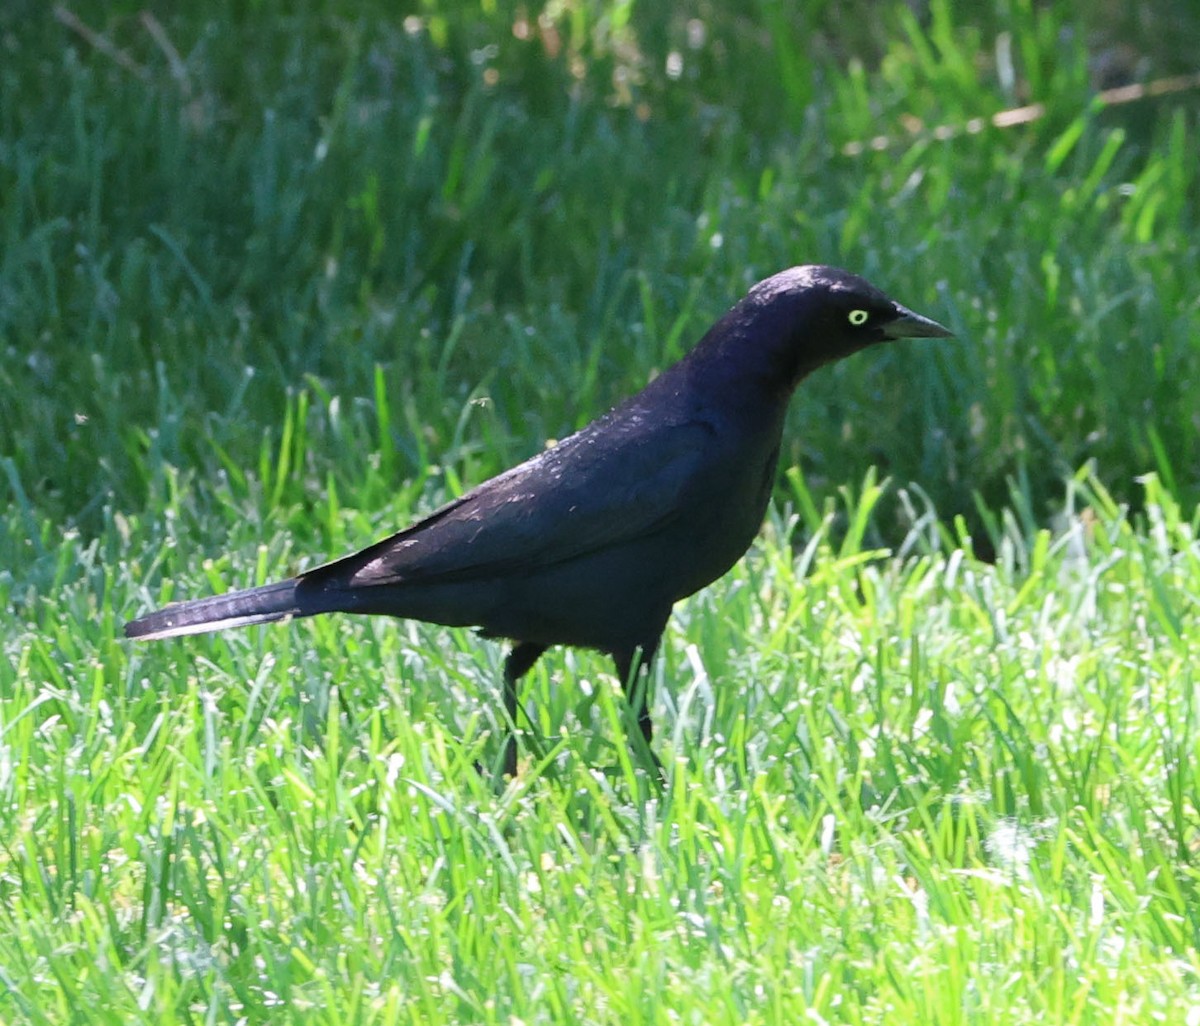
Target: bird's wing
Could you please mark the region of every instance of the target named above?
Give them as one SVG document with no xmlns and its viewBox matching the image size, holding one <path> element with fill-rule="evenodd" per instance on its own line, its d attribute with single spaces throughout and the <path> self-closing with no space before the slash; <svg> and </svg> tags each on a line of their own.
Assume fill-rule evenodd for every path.
<svg viewBox="0 0 1200 1026">
<path fill-rule="evenodd" d="M 650 425 L 629 414 L 602 419 L 550 449 L 492 479 L 410 527 L 358 553 L 316 570 L 346 588 L 467 579 L 539 569 L 653 533 L 681 513 L 699 474 L 708 466 L 716 431 L 704 421 Z"/>
</svg>

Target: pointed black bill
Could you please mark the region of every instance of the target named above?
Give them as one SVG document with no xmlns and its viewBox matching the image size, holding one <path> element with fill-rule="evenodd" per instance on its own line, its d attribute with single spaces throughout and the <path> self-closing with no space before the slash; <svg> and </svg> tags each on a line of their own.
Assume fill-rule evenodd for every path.
<svg viewBox="0 0 1200 1026">
<path fill-rule="evenodd" d="M 953 333 L 939 323 L 896 304 L 896 317 L 883 326 L 883 334 L 890 339 L 919 338 L 940 338 L 953 337 Z"/>
</svg>

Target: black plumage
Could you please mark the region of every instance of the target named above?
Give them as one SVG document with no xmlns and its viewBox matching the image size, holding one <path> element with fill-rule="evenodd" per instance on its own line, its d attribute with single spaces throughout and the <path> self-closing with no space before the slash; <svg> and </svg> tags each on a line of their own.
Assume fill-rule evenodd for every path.
<svg viewBox="0 0 1200 1026">
<path fill-rule="evenodd" d="M 127 637 L 153 639 L 332 612 L 379 614 L 482 629 L 483 634 L 515 641 L 505 666 L 507 712 L 516 713 L 516 681 L 553 645 L 585 646 L 609 653 L 623 682 L 639 694 L 637 716 L 647 742 L 653 733 L 642 688 L 632 688 L 633 665 L 648 668 L 674 603 L 724 574 L 749 547 L 763 519 L 774 479 L 788 402 L 797 384 L 813 370 L 869 346 L 899 337 L 948 337 L 948 330 L 896 303 L 860 277 L 828 266 L 800 266 L 761 281 L 710 329 L 692 351 L 635 395 L 572 436 L 479 486 L 408 528 L 354 554 L 276 584 L 168 606 L 126 624 Z M 515 751 L 509 739 L 505 769 L 515 771 Z"/>
</svg>

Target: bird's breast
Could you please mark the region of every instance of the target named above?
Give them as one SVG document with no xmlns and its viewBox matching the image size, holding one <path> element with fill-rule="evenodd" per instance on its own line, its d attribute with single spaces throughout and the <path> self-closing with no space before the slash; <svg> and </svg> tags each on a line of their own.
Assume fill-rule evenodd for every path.
<svg viewBox="0 0 1200 1026">
<path fill-rule="evenodd" d="M 773 488 L 779 451 L 778 438 L 763 444 L 743 447 L 731 458 L 714 461 L 714 473 L 701 491 L 702 497 L 686 505 L 681 522 L 665 532 L 671 540 L 664 541 L 663 548 L 671 552 L 674 563 L 672 579 L 678 584 L 673 600 L 689 595 L 722 576 L 744 555 L 760 529 Z"/>
</svg>

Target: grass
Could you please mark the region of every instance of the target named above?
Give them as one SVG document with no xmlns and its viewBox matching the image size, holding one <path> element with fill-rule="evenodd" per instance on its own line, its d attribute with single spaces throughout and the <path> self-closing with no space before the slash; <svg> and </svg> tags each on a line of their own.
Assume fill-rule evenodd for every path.
<svg viewBox="0 0 1200 1026">
<path fill-rule="evenodd" d="M 37 4 L 0 9 L 0 518 L 0 1020 L 24 1023 L 1198 1023 L 1200 733 L 1195 720 L 1200 466 L 1194 376 L 1200 285 L 1192 94 L 1102 110 L 1090 101 L 1110 60 L 1149 78 L 1189 70 L 1200 28 L 1185 3 L 1128 19 L 1124 6 L 1010 3 L 975 12 L 948 5 L 712 5 L 684 16 L 629 3 L 566 4 L 541 25 L 510 4 L 426 5 L 407 23 L 385 7 L 260 2 L 148 21 L 129 3 L 72 8 L 122 54 L 120 62 Z M 629 754 L 622 700 L 606 662 L 591 653 L 553 652 L 528 679 L 523 772 L 500 791 L 472 769 L 497 758 L 499 647 L 464 632 L 343 618 L 139 647 L 116 640 L 122 620 L 159 602 L 267 580 L 372 540 L 590 419 L 677 355 L 753 279 L 806 258 L 847 264 L 959 332 L 957 343 L 893 346 L 814 377 L 795 406 L 775 506 L 757 546 L 729 576 L 676 610 L 655 684 L 666 790 Z M 931 142 L 928 130 L 1038 100 L 1048 109 L 1034 124 Z M 882 133 L 897 145 L 851 158 L 844 146 Z"/>
<path fill-rule="evenodd" d="M 10 637 L 4 677 L 5 930 L 0 940 L 8 1016 L 27 1021 L 583 1022 L 700 1021 L 785 1022 L 1151 1022 L 1197 1006 L 1196 690 L 1187 641 L 1196 634 L 1197 530 L 1152 477 L 1145 484 L 1150 521 L 1137 526 L 1091 478 L 1071 486 L 1063 529 L 1026 536 L 1013 518 L 995 540 L 998 562 L 984 565 L 931 521 L 911 534 L 903 557 L 831 537 L 832 509 L 796 558 L 799 516 L 775 515 L 751 559 L 679 613 L 670 635 L 657 708 L 673 780 L 663 795 L 626 759 L 620 697 L 600 658 L 581 653 L 548 660 L 526 693 L 544 758 L 498 795 L 471 766 L 494 755 L 496 650 L 451 632 L 346 619 L 130 650 L 112 639 L 117 620 L 96 604 L 146 601 L 117 553 L 85 552 L 81 578 L 57 590 L 58 621 Z M 219 574 L 254 580 L 274 556 L 198 568 L 178 586 L 202 590 Z M 866 521 L 881 492 L 869 479 L 842 513 Z"/>
</svg>

